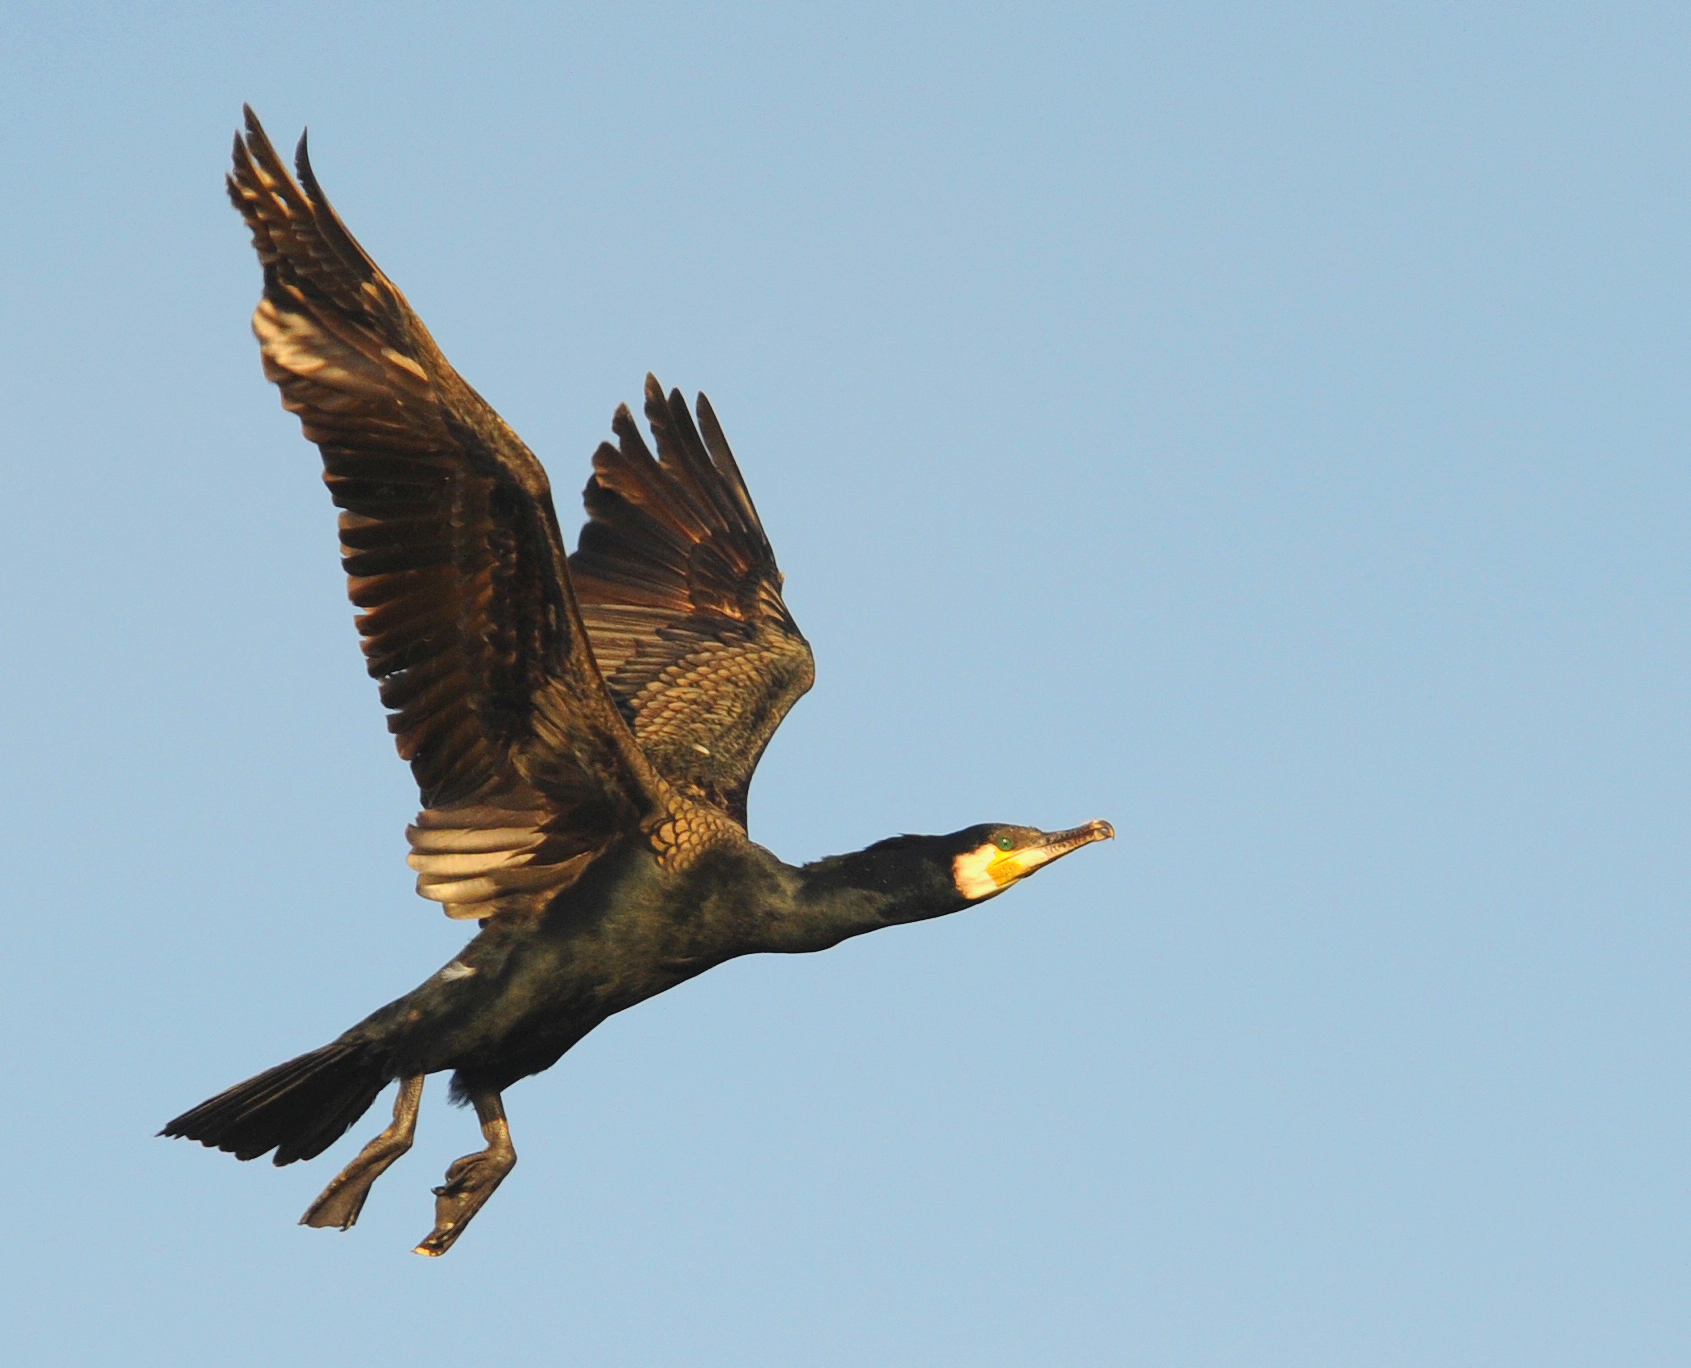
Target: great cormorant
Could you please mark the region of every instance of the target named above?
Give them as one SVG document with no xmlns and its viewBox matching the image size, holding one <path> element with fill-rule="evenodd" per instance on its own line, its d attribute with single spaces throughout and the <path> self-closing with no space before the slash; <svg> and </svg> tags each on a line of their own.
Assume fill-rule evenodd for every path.
<svg viewBox="0 0 1691 1368">
<path fill-rule="evenodd" d="M 746 795 L 752 773 L 777 724 L 813 680 L 812 654 L 781 597 L 782 576 L 719 423 L 701 394 L 695 422 L 680 394 L 647 377 L 645 414 L 658 451 L 654 459 L 626 406 L 595 455 L 579 549 L 567 559 L 546 476 L 532 452 L 447 362 L 402 295 L 349 234 L 317 185 L 302 136 L 292 178 L 249 108 L 227 187 L 261 258 L 265 291 L 253 319 L 266 374 L 322 453 L 365 656 L 424 808 L 408 832 L 420 893 L 481 930 L 439 973 L 324 1046 L 241 1083 L 170 1122 L 163 1130 L 251 1159 L 274 1149 L 276 1165 L 314 1157 L 345 1133 L 391 1080 L 400 1082 L 392 1123 L 339 1174 L 301 1219 L 307 1226 L 351 1227 L 375 1179 L 410 1147 L 425 1076 L 453 1069 L 452 1094 L 474 1105 L 487 1147 L 450 1165 L 421 1254 L 444 1254 L 516 1162 L 500 1094 L 517 1080 L 547 1068 L 604 1019 L 731 958 L 755 952 L 813 952 L 885 926 L 946 915 L 989 898 L 1066 853 L 1114 834 L 1101 820 L 1065 832 L 987 823 L 942 836 L 903 836 L 794 868 L 746 837 Z"/>
</svg>

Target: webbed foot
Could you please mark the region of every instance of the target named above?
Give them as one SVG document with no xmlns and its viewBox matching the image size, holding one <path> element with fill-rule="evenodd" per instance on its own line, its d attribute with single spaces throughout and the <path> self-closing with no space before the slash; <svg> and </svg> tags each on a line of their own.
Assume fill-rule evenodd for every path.
<svg viewBox="0 0 1691 1368">
<path fill-rule="evenodd" d="M 424 1079 L 422 1075 L 402 1079 L 391 1124 L 361 1151 L 324 1190 L 301 1217 L 301 1224 L 317 1228 L 336 1227 L 344 1231 L 356 1223 L 370 1189 L 377 1178 L 412 1146 Z"/>
<path fill-rule="evenodd" d="M 412 1252 L 435 1258 L 445 1253 L 515 1165 L 517 1159 L 498 1093 L 472 1094 L 488 1145 L 485 1150 L 459 1158 L 448 1168 L 444 1185 L 435 1188 L 436 1208 L 434 1229 Z"/>
</svg>

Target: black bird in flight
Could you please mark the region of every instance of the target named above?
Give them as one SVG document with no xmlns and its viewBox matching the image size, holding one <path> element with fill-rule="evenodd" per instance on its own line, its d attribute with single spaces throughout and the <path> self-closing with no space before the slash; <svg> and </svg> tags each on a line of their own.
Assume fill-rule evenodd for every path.
<svg viewBox="0 0 1691 1368">
<path fill-rule="evenodd" d="M 227 186 L 262 260 L 264 291 L 253 320 L 267 374 L 322 455 L 367 664 L 424 806 L 408 833 L 420 893 L 481 930 L 438 974 L 325 1045 L 231 1088 L 171 1121 L 162 1131 L 251 1159 L 273 1150 L 277 1166 L 317 1156 L 357 1121 L 391 1080 L 400 1081 L 392 1122 L 334 1179 L 301 1219 L 306 1226 L 353 1226 L 374 1180 L 410 1147 L 425 1076 L 452 1069 L 452 1096 L 474 1105 L 487 1147 L 450 1165 L 421 1254 L 444 1254 L 516 1162 L 500 1094 L 517 1080 L 548 1068 L 604 1019 L 741 954 L 815 952 L 875 929 L 949 914 L 991 897 L 1068 852 L 1115 834 L 1102 820 L 1060 832 L 989 823 L 941 836 L 902 836 L 795 868 L 747 838 L 746 803 L 750 776 L 780 720 L 814 680 L 811 650 L 784 604 L 775 557 L 715 415 L 701 394 L 695 414 L 648 376 L 644 411 L 658 451 L 654 459 L 625 405 L 594 457 L 579 548 L 567 558 L 546 475 L 534 455 L 448 363 L 400 293 L 347 231 L 316 184 L 301 137 L 295 182 L 249 108 Z"/>
</svg>

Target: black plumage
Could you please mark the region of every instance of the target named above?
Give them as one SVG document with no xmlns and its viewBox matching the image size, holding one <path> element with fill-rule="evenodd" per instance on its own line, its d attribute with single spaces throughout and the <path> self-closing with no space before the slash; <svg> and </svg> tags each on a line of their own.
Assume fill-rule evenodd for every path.
<svg viewBox="0 0 1691 1368">
<path fill-rule="evenodd" d="M 770 736 L 815 676 L 810 649 L 785 605 L 774 555 L 715 414 L 701 395 L 695 412 L 648 376 L 645 409 L 655 457 L 624 406 L 583 496 L 589 518 L 574 556 L 566 557 L 545 473 L 533 454 L 449 365 L 401 295 L 341 224 L 313 177 L 302 137 L 294 181 L 249 109 L 228 185 L 264 266 L 264 293 L 253 320 L 267 374 L 322 454 L 365 657 L 424 805 L 409 834 L 419 893 L 481 927 L 464 951 L 428 981 L 322 1047 L 238 1085 L 171 1121 L 164 1130 L 250 1159 L 273 1150 L 277 1165 L 314 1157 L 346 1131 L 391 1080 L 401 1081 L 393 1119 L 305 1213 L 304 1224 L 350 1227 L 375 1179 L 410 1146 L 424 1077 L 451 1069 L 455 1095 L 475 1106 L 488 1147 L 450 1167 L 422 1253 L 444 1253 L 516 1161 L 500 1095 L 513 1081 L 546 1068 L 607 1017 L 739 954 L 816 951 L 879 927 L 943 915 L 993 895 L 1070 850 L 1114 834 L 1102 821 L 1061 833 L 989 824 L 938 837 L 903 837 L 796 868 L 747 839 L 746 789 Z"/>
</svg>

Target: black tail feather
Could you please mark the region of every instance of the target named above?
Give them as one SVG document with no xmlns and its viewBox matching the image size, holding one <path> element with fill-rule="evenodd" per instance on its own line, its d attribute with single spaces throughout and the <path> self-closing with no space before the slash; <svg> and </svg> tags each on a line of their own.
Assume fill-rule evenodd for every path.
<svg viewBox="0 0 1691 1368">
<path fill-rule="evenodd" d="M 247 1161 L 275 1148 L 274 1163 L 278 1166 L 315 1157 L 343 1135 L 371 1105 L 390 1078 L 382 1058 L 366 1044 L 336 1042 L 282 1064 L 229 1089 L 169 1122 L 159 1135 L 193 1139 Z"/>
</svg>

